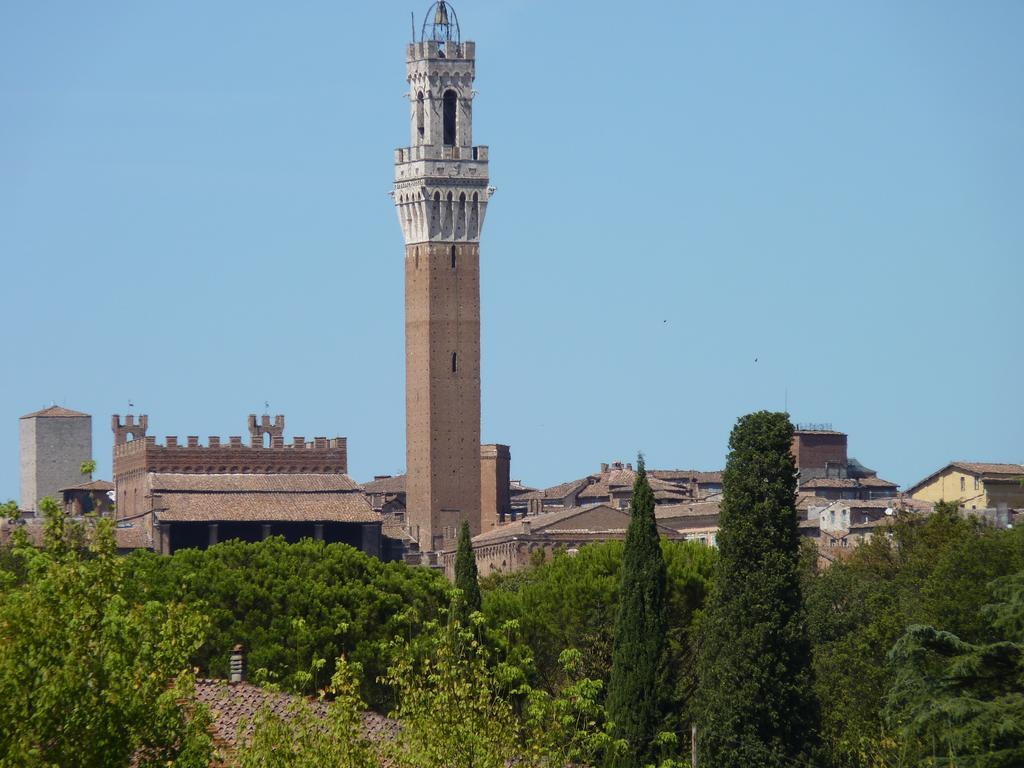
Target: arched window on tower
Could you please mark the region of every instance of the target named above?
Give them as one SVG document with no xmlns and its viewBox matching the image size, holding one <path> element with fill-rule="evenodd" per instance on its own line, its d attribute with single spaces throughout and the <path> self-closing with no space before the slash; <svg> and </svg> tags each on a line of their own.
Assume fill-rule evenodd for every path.
<svg viewBox="0 0 1024 768">
<path fill-rule="evenodd" d="M 452 90 L 447 90 L 443 96 L 443 145 L 454 146 L 456 143 L 456 130 L 457 94 Z"/>
<path fill-rule="evenodd" d="M 425 126 L 424 109 L 424 96 L 422 90 L 417 95 L 416 114 L 417 133 L 420 140 L 422 141 L 424 137 Z"/>
</svg>

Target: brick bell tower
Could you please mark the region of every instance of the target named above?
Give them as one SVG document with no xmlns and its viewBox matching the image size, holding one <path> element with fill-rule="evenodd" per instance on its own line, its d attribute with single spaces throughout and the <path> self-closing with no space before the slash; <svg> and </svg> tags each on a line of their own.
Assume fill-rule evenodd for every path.
<svg viewBox="0 0 1024 768">
<path fill-rule="evenodd" d="M 472 146 L 472 108 L 475 67 L 475 43 L 461 40 L 457 18 L 451 5 L 442 1 L 429 7 L 419 38 L 408 45 L 406 55 L 409 88 L 411 147 L 396 149 L 394 199 L 405 242 L 407 478 L 407 527 L 424 552 L 454 548 L 462 520 L 468 520 L 474 536 L 481 531 L 480 424 L 480 328 L 479 241 L 488 199 L 494 190 L 488 186 L 487 146 Z"/>
</svg>

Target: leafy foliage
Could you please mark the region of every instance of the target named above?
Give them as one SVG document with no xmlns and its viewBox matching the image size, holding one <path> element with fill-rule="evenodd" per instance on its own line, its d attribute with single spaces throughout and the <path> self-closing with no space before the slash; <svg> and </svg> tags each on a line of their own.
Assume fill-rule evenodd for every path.
<svg viewBox="0 0 1024 768">
<path fill-rule="evenodd" d="M 396 740 L 388 745 L 384 754 L 388 764 L 401 768 L 433 768 L 441 764 L 453 768 L 504 768 L 511 764 L 551 768 L 592 762 L 598 753 L 618 747 L 607 732 L 596 697 L 602 687 L 599 681 L 576 679 L 556 696 L 533 689 L 522 681 L 517 668 L 499 657 L 480 636 L 484 617 L 475 613 L 468 628 L 453 619 L 445 623 L 431 623 L 424 634 L 412 641 L 396 640 L 395 663 L 388 671 L 387 681 L 397 692 L 397 704 L 392 714 L 402 725 Z M 575 672 L 575 657 L 570 653 L 563 657 L 569 673 Z"/>
<path fill-rule="evenodd" d="M 280 717 L 266 707 L 254 717 L 252 740 L 242 741 L 238 751 L 238 768 L 377 768 L 376 750 L 361 730 L 364 704 L 358 693 L 361 673 L 357 666 L 348 664 L 344 659 L 338 659 L 330 686 L 326 691 L 332 698 L 325 717 L 321 719 L 306 700 L 297 698 L 287 717 Z"/>
<path fill-rule="evenodd" d="M 622 758 L 622 765 L 643 766 L 653 758 L 653 743 L 662 715 L 663 691 L 659 683 L 665 659 L 665 624 L 666 566 L 662 554 L 654 511 L 655 503 L 641 455 L 632 492 L 631 519 L 624 545 L 622 575 L 612 657 L 612 666 L 607 707 L 617 736 L 625 740 L 629 748 Z"/>
<path fill-rule="evenodd" d="M 295 692 L 314 693 L 333 677 L 335 659 L 344 655 L 363 670 L 362 696 L 376 709 L 389 706 L 389 691 L 376 681 L 390 665 L 389 642 L 395 635 L 412 636 L 449 601 L 450 589 L 443 576 L 428 569 L 408 567 L 401 563 L 384 563 L 349 546 L 305 540 L 289 546 L 282 538 L 274 537 L 259 543 L 225 542 L 205 550 L 181 550 L 170 557 L 138 552 L 129 557 L 130 583 L 140 599 L 180 600 L 203 611 L 211 622 L 206 641 L 192 660 L 213 677 L 227 677 L 230 649 L 239 642 L 249 649 L 249 665 L 257 682 L 273 682 Z M 328 660 L 323 666 L 312 664 L 317 659 Z"/>
<path fill-rule="evenodd" d="M 26 563 L 26 583 L 7 586 L 0 594 L 0 737 L 0 764 L 16 766 L 123 766 L 134 753 L 140 765 L 206 766 L 210 758 L 210 743 L 205 731 L 206 714 L 197 708 L 187 720 L 176 702 L 191 692 L 187 659 L 201 644 L 206 623 L 200 614 L 178 603 L 132 602 L 124 597 L 125 561 L 116 555 L 110 521 L 100 521 L 84 556 L 75 540 L 57 538 L 66 529 L 60 511 L 49 510 L 46 550 L 36 551 L 21 540 L 13 552 Z"/>
<path fill-rule="evenodd" d="M 718 538 L 720 556 L 702 628 L 699 668 L 698 748 L 702 765 L 715 767 L 784 766 L 810 757 L 816 726 L 812 686 L 810 646 L 803 613 L 799 566 L 800 548 L 794 504 L 796 472 L 790 449 L 793 429 L 786 414 L 759 412 L 740 418 L 730 437 L 730 452 L 723 478 L 724 493 Z"/>
<path fill-rule="evenodd" d="M 529 661 L 522 662 L 535 686 L 554 693 L 565 681 L 565 670 L 560 656 L 568 649 L 577 650 L 579 675 L 608 683 L 611 674 L 612 648 L 622 571 L 624 542 L 615 541 L 584 546 L 573 556 L 558 551 L 550 561 L 527 570 L 483 580 L 484 612 L 489 624 L 496 627 L 513 620 L 519 628 L 518 642 Z M 662 541 L 660 546 L 667 570 L 666 601 L 667 678 L 662 681 L 664 695 L 674 703 L 668 708 L 679 718 L 693 684 L 692 664 L 694 620 L 703 603 L 717 555 L 716 551 L 696 542 L 683 543 Z"/>
<path fill-rule="evenodd" d="M 934 514 L 924 518 L 912 515 L 898 519 L 887 536 L 878 536 L 855 550 L 851 557 L 805 579 L 808 620 L 813 644 L 816 692 L 821 703 L 823 736 L 834 765 L 847 768 L 876 764 L 908 764 L 916 748 L 899 734 L 881 716 L 895 681 L 895 667 L 886 663 L 888 653 L 911 625 L 927 625 L 956 636 L 959 641 L 986 644 L 999 639 L 983 606 L 990 601 L 990 582 L 1024 570 L 1024 530 L 996 530 L 973 519 L 963 519 L 953 505 L 938 505 Z"/>
</svg>

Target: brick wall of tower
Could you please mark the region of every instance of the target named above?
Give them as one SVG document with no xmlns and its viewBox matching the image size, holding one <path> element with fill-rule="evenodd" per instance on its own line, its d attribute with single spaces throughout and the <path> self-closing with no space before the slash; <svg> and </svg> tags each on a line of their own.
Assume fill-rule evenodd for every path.
<svg viewBox="0 0 1024 768">
<path fill-rule="evenodd" d="M 501 521 L 509 520 L 511 516 L 510 473 L 510 446 L 499 444 L 488 444 L 480 446 L 481 496 L 481 521 L 482 533 L 491 530 Z"/>
<path fill-rule="evenodd" d="M 406 246 L 406 296 L 407 522 L 423 550 L 436 550 L 453 546 L 462 520 L 468 520 L 473 536 L 481 532 L 480 439 L 480 329 L 479 246 L 475 243 L 423 243 Z M 456 356 L 456 371 L 452 370 L 452 354 Z"/>
<path fill-rule="evenodd" d="M 848 463 L 847 454 L 847 435 L 839 432 L 803 430 L 797 430 L 794 434 L 791 450 L 803 481 L 818 477 L 845 477 Z"/>
</svg>

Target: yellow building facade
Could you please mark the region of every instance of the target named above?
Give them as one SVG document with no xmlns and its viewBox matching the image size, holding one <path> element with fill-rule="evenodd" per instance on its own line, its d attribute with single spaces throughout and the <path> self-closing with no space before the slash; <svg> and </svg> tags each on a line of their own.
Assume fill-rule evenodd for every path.
<svg viewBox="0 0 1024 768">
<path fill-rule="evenodd" d="M 941 501 L 955 501 L 966 510 L 996 508 L 1003 504 L 1010 508 L 1024 508 L 1024 465 L 970 462 L 953 462 L 914 485 L 907 492 L 912 498 L 933 503 Z"/>
</svg>

